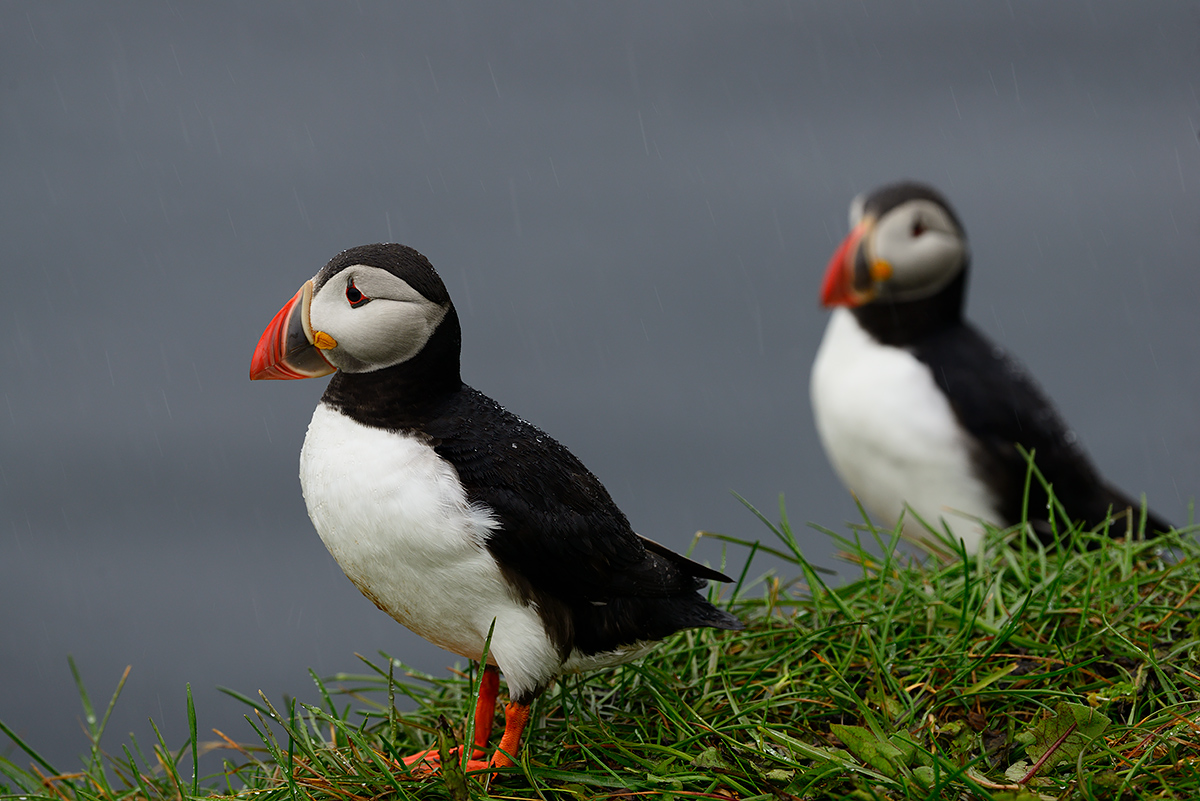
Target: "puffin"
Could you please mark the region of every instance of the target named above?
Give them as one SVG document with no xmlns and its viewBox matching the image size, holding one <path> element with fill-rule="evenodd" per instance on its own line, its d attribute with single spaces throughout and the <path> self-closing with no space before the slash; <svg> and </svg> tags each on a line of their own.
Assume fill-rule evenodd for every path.
<svg viewBox="0 0 1200 801">
<path fill-rule="evenodd" d="M 252 356 L 251 380 L 331 377 L 309 424 L 300 457 L 300 488 L 313 526 L 350 581 L 381 610 L 428 641 L 483 665 L 468 770 L 494 770 L 513 765 L 534 699 L 562 673 L 611 667 L 640 657 L 665 636 L 689 628 L 741 629 L 744 624 L 700 595 L 709 582 L 732 579 L 636 533 L 599 480 L 561 443 L 463 382 L 460 373 L 461 327 L 447 288 L 427 258 L 410 247 L 392 243 L 357 246 L 335 256 L 284 305 L 264 331 Z M 496 709 L 500 671 L 509 689 L 503 736 L 489 760 L 486 752 Z M 403 760 L 413 770 L 438 771 L 438 754 L 426 750 Z"/>
<path fill-rule="evenodd" d="M 1114 537 L 1138 531 L 1142 505 L 1106 482 L 1046 394 L 1019 362 L 963 318 L 970 253 L 960 217 L 941 193 L 922 183 L 904 182 L 884 186 L 854 199 L 850 209 L 850 231 L 829 261 L 821 292 L 821 304 L 833 310 L 812 367 L 810 389 L 816 427 L 825 452 L 842 482 L 877 520 L 894 527 L 903 515 L 905 537 L 932 541 L 928 530 L 947 531 L 971 553 L 979 549 L 986 522 L 1005 529 L 1027 519 L 1035 536 L 1049 547 L 1058 544 L 1058 526 L 1043 484 L 1029 473 L 1028 453 L 1070 519 L 1091 528 L 1111 522 L 1107 532 Z M 1169 530 L 1163 518 L 1146 511 L 1145 532 Z"/>
</svg>

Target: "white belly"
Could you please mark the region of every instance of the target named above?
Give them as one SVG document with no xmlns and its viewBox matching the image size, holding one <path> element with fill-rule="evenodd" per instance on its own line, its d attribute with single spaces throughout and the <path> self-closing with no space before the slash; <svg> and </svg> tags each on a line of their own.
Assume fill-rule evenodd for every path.
<svg viewBox="0 0 1200 801">
<path fill-rule="evenodd" d="M 811 394 L 816 426 L 826 452 L 838 476 L 879 522 L 893 527 L 907 504 L 915 513 L 939 531 L 948 524 L 956 537 L 963 539 L 969 552 L 977 549 L 983 533 L 977 520 L 1000 521 L 993 495 L 975 475 L 969 460 L 968 436 L 960 426 L 944 394 L 937 387 L 927 367 L 906 350 L 881 345 L 868 335 L 847 309 L 835 309 L 812 369 Z M 913 536 L 929 536 L 925 529 L 907 514 L 905 532 Z"/>
<path fill-rule="evenodd" d="M 475 660 L 481 656 L 492 621 L 496 621 L 489 657 L 505 674 L 514 695 L 547 683 L 559 670 L 562 664 L 534 608 L 516 596 L 483 543 L 495 523 L 488 510 L 471 506 L 452 466 L 416 437 L 363 426 L 321 403 L 314 412 L 301 454 L 300 479 L 309 516 L 330 553 L 361 592 L 392 617 L 426 639 L 450 651 Z"/>
</svg>

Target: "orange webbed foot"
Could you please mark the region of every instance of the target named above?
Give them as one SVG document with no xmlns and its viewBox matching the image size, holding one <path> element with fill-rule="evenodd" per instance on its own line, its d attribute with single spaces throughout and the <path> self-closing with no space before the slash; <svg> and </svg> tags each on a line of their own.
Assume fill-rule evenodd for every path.
<svg viewBox="0 0 1200 801">
<path fill-rule="evenodd" d="M 402 764 L 415 776 L 423 776 L 432 774 L 440 771 L 442 758 L 437 749 L 429 749 L 401 759 Z M 486 751 L 475 747 L 466 766 L 466 771 L 481 770 L 489 767 Z M 447 751 L 447 756 L 457 761 L 461 759 L 463 746 L 457 746 Z"/>
<path fill-rule="evenodd" d="M 494 761 L 495 757 L 490 761 L 486 759 L 486 750 L 493 726 L 499 686 L 499 670 L 494 666 L 486 664 L 481 681 L 474 719 L 473 749 L 464 769 L 469 772 L 488 769 Z M 422 751 L 401 760 L 407 770 L 415 776 L 424 776 L 440 772 L 442 758 L 437 748 Z M 457 746 L 447 751 L 447 757 L 461 759 L 463 746 Z"/>
<path fill-rule="evenodd" d="M 529 705 L 511 702 L 506 706 L 506 724 L 504 734 L 498 747 L 489 760 L 481 759 L 484 755 L 480 739 L 476 736 L 476 747 L 465 767 L 466 772 L 487 771 L 492 775 L 498 769 L 514 766 L 514 762 L 509 755 L 515 755 L 519 752 L 520 742 L 530 716 L 531 709 Z M 441 758 L 436 750 L 430 749 L 403 760 L 412 775 L 425 776 L 441 771 Z M 462 747 L 458 746 L 447 752 L 447 757 L 452 754 L 461 756 Z"/>
</svg>

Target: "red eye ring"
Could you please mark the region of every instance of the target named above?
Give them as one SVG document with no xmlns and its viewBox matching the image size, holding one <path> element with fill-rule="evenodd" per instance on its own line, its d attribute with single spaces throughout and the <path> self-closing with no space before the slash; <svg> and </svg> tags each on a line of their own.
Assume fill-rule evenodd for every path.
<svg viewBox="0 0 1200 801">
<path fill-rule="evenodd" d="M 348 283 L 346 289 L 346 294 L 347 300 L 352 308 L 356 308 L 365 304 L 370 301 L 370 298 L 364 295 L 355 285 L 352 278 Z"/>
<path fill-rule="evenodd" d="M 913 238 L 921 236 L 927 229 L 923 222 L 918 218 L 913 221 L 911 228 L 911 234 Z"/>
</svg>

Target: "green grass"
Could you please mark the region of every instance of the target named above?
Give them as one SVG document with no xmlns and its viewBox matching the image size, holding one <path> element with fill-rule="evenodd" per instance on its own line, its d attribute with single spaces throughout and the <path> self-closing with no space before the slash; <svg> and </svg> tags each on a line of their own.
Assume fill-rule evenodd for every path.
<svg viewBox="0 0 1200 801">
<path fill-rule="evenodd" d="M 190 692 L 185 695 L 193 730 L 186 743 L 127 744 L 107 753 L 99 745 L 108 712 L 97 715 L 80 680 L 78 684 L 92 741 L 82 770 L 64 775 L 0 723 L 17 747 L 0 759 L 0 797 L 64 801 L 225 797 L 271 801 L 497 797 L 527 799 L 622 798 L 1087 798 L 1200 798 L 1200 548 L 1189 533 L 1148 542 L 1068 529 L 1068 547 L 1053 552 L 1030 546 L 1017 530 L 989 532 L 982 554 L 964 559 L 946 544 L 941 553 L 890 556 L 900 536 L 862 526 L 837 539 L 854 576 L 832 588 L 804 557 L 782 511 L 763 544 L 722 537 L 738 583 L 713 590 L 713 598 L 748 622 L 745 632 L 691 631 L 672 637 L 637 665 L 563 679 L 538 699 L 519 763 L 484 786 L 480 777 L 453 772 L 422 779 L 406 775 L 390 760 L 424 748 L 461 741 L 478 674 L 425 676 L 386 656 L 365 660 L 357 673 L 318 678 L 307 703 L 246 697 L 249 726 L 220 735 L 196 732 Z M 197 754 L 224 747 L 224 771 L 200 777 Z M 797 578 L 756 570 L 763 552 L 773 553 Z"/>
</svg>

